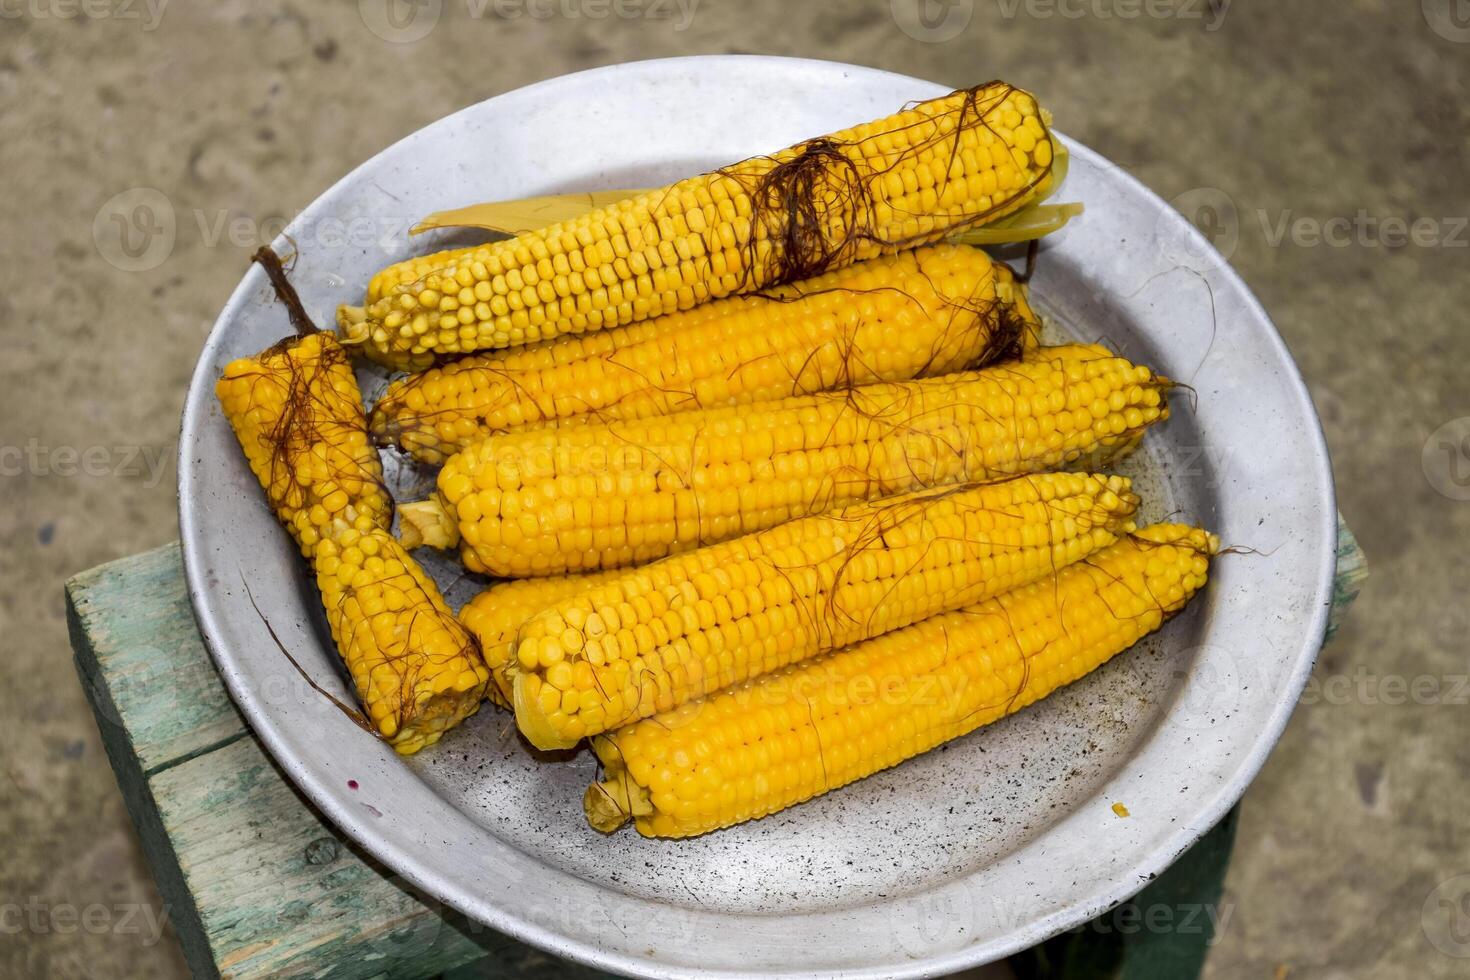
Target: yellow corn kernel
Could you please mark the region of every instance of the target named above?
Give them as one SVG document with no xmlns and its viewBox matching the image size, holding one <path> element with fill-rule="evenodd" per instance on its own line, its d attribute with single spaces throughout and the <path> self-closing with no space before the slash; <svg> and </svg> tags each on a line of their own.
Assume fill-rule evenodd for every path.
<svg viewBox="0 0 1470 980">
<path fill-rule="evenodd" d="M 1039 325 L 1010 269 L 969 246 L 938 245 L 871 260 L 758 295 L 731 297 L 640 323 L 584 335 L 571 335 L 511 352 L 474 354 L 392 383 L 374 408 L 369 426 L 379 445 L 394 444 L 426 463 L 437 464 L 486 435 L 515 428 L 567 422 L 646 418 L 694 409 L 762 402 L 837 388 L 945 374 L 979 366 L 1019 349 L 1034 337 Z"/>
<path fill-rule="evenodd" d="M 1138 502 L 1124 477 L 1060 473 L 1026 476 L 999 483 L 930 490 L 837 509 L 631 570 L 545 608 L 524 624 L 518 636 L 513 698 L 519 730 L 539 749 L 564 748 L 587 736 L 643 718 L 722 688 L 1042 578 L 1112 543 L 1131 529 Z M 578 663 L 586 663 L 585 687 L 576 683 Z M 548 689 L 562 692 L 559 704 L 542 698 Z M 562 662 L 574 665 L 572 675 L 555 670 Z M 526 682 L 535 675 L 536 698 Z"/>
<path fill-rule="evenodd" d="M 511 689 L 516 637 L 521 627 L 536 613 L 560 600 L 607 580 L 619 572 L 607 572 L 589 575 L 572 575 L 510 580 L 497 583 L 479 593 L 460 610 L 457 618 L 478 640 L 485 665 L 490 672 L 492 682 L 485 692 L 489 700 L 501 707 L 511 707 Z"/>
<path fill-rule="evenodd" d="M 617 326 L 691 307 L 708 300 L 802 279 L 872 257 L 922 245 L 1011 214 L 1046 190 L 1054 147 L 1034 97 L 999 81 L 908 107 L 895 115 L 642 194 L 515 238 L 411 260 L 379 273 L 368 289 L 365 307 L 341 307 L 337 318 L 343 341 L 389 363 L 517 345 Z M 1020 150 L 1015 128 L 1000 121 L 1013 116 L 1038 120 L 1027 128 L 1031 151 Z M 550 263 L 551 281 L 541 278 L 542 262 Z M 459 300 L 467 289 L 476 302 L 472 307 Z"/>
<path fill-rule="evenodd" d="M 591 740 L 604 769 L 603 779 L 589 787 L 583 802 L 590 825 L 608 833 L 630 819 L 645 837 L 687 837 L 768 815 L 892 766 L 1021 709 L 1080 678 L 1159 627 L 1203 587 L 1219 540 L 1202 530 L 1179 525 L 1155 525 L 1033 584 L 754 680 Z"/>
<path fill-rule="evenodd" d="M 1072 346 L 1034 351 L 1023 361 L 935 379 L 886 383 L 735 408 L 710 409 L 638 420 L 505 433 L 483 440 L 449 459 L 438 476 L 436 496 L 400 507 L 408 543 L 448 547 L 458 544 L 468 569 L 501 577 L 557 574 L 642 563 L 841 505 L 918 489 L 1061 468 L 1098 469 L 1133 447 L 1146 427 L 1168 416 L 1165 380 L 1097 346 Z"/>
</svg>

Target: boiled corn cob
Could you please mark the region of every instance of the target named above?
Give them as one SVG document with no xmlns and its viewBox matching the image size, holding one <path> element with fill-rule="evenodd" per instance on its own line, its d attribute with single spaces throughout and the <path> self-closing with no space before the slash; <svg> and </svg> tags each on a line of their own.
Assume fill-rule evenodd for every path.
<svg viewBox="0 0 1470 980">
<path fill-rule="evenodd" d="M 432 743 L 476 710 L 490 680 L 474 635 L 454 618 L 436 586 L 385 527 L 362 532 L 350 527 L 323 538 L 313 565 L 331 632 L 374 728 L 402 754 L 411 754 Z"/>
<path fill-rule="evenodd" d="M 644 836 L 687 837 L 768 815 L 891 766 L 1012 713 L 1083 676 L 1157 628 L 1203 587 L 1218 540 L 1203 530 L 1177 525 L 1155 525 L 1033 584 L 737 686 L 591 740 L 605 773 L 585 794 L 586 815 L 592 827 L 609 833 L 631 818 Z"/>
<path fill-rule="evenodd" d="M 491 437 L 452 457 L 438 475 L 436 496 L 399 507 L 406 545 L 460 546 L 463 560 L 472 571 L 519 577 L 631 565 L 746 533 L 834 506 L 922 488 L 1078 465 L 1097 468 L 1134 446 L 1144 429 L 1167 415 L 1167 380 L 1093 345 L 1045 348 L 1026 360 L 936 379 L 882 384 L 737 408 L 711 409 L 652 419 L 511 433 Z"/>
<path fill-rule="evenodd" d="M 394 382 L 374 407 L 369 427 L 379 445 L 395 444 L 423 462 L 437 464 L 486 435 L 512 428 L 570 420 L 602 421 L 663 415 L 685 410 L 765 401 L 841 387 L 946 374 L 999 358 L 1035 336 L 1039 326 L 1010 270 L 973 247 L 940 245 L 875 259 L 753 296 L 737 296 L 616 329 L 561 338 L 518 351 L 472 355 Z"/>
<path fill-rule="evenodd" d="M 274 253 L 264 250 L 257 255 L 305 336 L 286 339 L 257 356 L 229 363 L 216 387 L 217 398 L 277 516 L 312 563 L 330 627 L 372 728 L 405 754 L 415 752 L 476 710 L 489 678 L 472 635 L 455 620 L 434 585 L 389 532 L 392 515 L 376 452 L 369 446 L 359 390 L 344 352 L 332 335 L 312 331 Z"/>
<path fill-rule="evenodd" d="M 926 491 L 842 508 L 635 569 L 543 609 L 522 627 L 516 641 L 513 698 L 518 728 L 537 748 L 556 749 L 775 669 L 1035 581 L 1112 543 L 1131 528 L 1138 501 L 1125 477 L 1043 473 L 999 483 Z"/>
<path fill-rule="evenodd" d="M 912 106 L 894 115 L 670 185 L 512 239 L 417 258 L 385 269 L 369 284 L 365 307 L 341 307 L 337 320 L 344 341 L 396 366 L 444 355 L 530 343 L 561 335 L 613 327 L 695 306 L 707 300 L 797 280 L 864 259 L 921 245 L 1017 211 L 1044 191 L 1057 147 L 1033 95 L 995 81 Z"/>
<path fill-rule="evenodd" d="M 459 612 L 458 619 L 478 640 L 484 661 L 493 681 L 486 691 L 487 698 L 496 705 L 507 708 L 511 706 L 512 683 L 510 673 L 514 658 L 515 641 L 520 628 L 537 613 L 563 599 L 610 580 L 623 570 L 596 573 L 509 580 L 496 583 L 475 596 Z"/>
</svg>

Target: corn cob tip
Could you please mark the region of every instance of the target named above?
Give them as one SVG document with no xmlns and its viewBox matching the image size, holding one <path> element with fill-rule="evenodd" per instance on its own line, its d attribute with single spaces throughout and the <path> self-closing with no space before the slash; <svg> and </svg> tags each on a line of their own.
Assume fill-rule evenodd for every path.
<svg viewBox="0 0 1470 980">
<path fill-rule="evenodd" d="M 458 544 L 460 537 L 457 521 L 445 509 L 438 498 L 432 498 L 400 505 L 397 510 L 400 520 L 399 538 L 405 548 L 411 550 L 425 546 L 441 549 L 451 548 Z"/>
<path fill-rule="evenodd" d="M 456 689 L 436 693 L 418 705 L 411 723 L 401 728 L 380 721 L 379 730 L 399 755 L 411 755 L 435 743 L 448 731 L 477 712 L 486 688 L 483 683 L 474 683 L 462 676 Z"/>
<path fill-rule="evenodd" d="M 604 778 L 588 787 L 584 795 L 584 811 L 589 825 L 597 831 L 608 834 L 615 832 L 632 819 L 653 814 L 653 808 L 648 790 L 629 777 L 626 769 L 615 764 L 605 764 Z M 606 739 L 596 739 L 599 755 L 606 754 Z"/>
<path fill-rule="evenodd" d="M 337 338 L 339 342 L 361 355 L 394 371 L 415 372 L 425 370 L 434 364 L 435 358 L 432 352 L 414 353 L 410 351 L 384 349 L 381 344 L 382 335 L 375 339 L 373 325 L 369 321 L 365 307 L 340 305 L 337 314 Z"/>
<path fill-rule="evenodd" d="M 361 306 L 339 305 L 337 313 L 337 322 L 339 333 L 343 341 L 349 343 L 363 343 L 370 337 L 365 308 Z"/>
<path fill-rule="evenodd" d="M 1202 528 L 1186 524 L 1168 523 L 1161 523 L 1152 525 L 1133 531 L 1131 535 L 1135 540 L 1158 545 L 1169 545 L 1192 550 L 1206 557 L 1215 557 L 1220 552 L 1220 541 L 1219 536 Z"/>
<path fill-rule="evenodd" d="M 540 750 L 547 751 L 573 748 L 580 740 L 582 733 L 570 734 L 553 725 L 547 713 L 537 701 L 543 685 L 539 676 L 515 669 L 511 689 L 511 700 L 518 729 L 531 745 Z M 546 690 L 556 693 L 554 689 L 547 686 Z"/>
<path fill-rule="evenodd" d="M 595 782 L 588 787 L 584 795 L 584 811 L 589 825 L 595 830 L 607 834 L 617 831 L 628 821 L 629 815 L 617 802 L 612 794 L 613 790 L 602 782 Z"/>
<path fill-rule="evenodd" d="M 336 317 L 337 330 L 336 337 L 341 344 L 372 356 L 368 350 L 372 332 L 367 320 L 365 307 L 340 305 Z"/>
<path fill-rule="evenodd" d="M 514 579 L 493 584 L 465 604 L 458 614 L 459 620 L 479 641 L 483 661 L 491 674 L 492 682 L 487 689 L 487 697 L 500 708 L 511 708 L 513 701 L 513 684 L 516 638 L 521 627 L 539 611 L 561 600 L 621 575 L 621 569 L 597 574 Z"/>
</svg>

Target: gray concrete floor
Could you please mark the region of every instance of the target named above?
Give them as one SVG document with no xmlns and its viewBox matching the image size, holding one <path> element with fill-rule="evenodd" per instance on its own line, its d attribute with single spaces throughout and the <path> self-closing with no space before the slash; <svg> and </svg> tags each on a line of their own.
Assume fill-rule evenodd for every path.
<svg viewBox="0 0 1470 980">
<path fill-rule="evenodd" d="M 830 4 L 688 0 L 669 19 L 592 17 L 598 6 L 557 0 L 548 19 L 467 16 L 479 4 L 443 0 L 443 19 L 422 41 L 392 44 L 375 34 L 385 0 L 320 4 L 223 0 L 218 3 L 22 0 L 0 6 L 0 226 L 0 322 L 6 354 L 0 360 L 0 635 L 3 639 L 0 903 L 159 903 L 71 667 L 60 584 L 68 574 L 175 538 L 174 451 L 181 398 L 199 347 L 259 237 L 372 152 L 454 109 L 535 80 L 590 66 L 674 54 L 752 52 L 814 56 L 873 65 L 960 85 L 1000 76 L 1039 92 L 1065 130 L 1118 161 L 1166 197 L 1215 187 L 1236 207 L 1234 262 L 1275 317 L 1317 395 L 1335 458 L 1341 504 L 1373 563 L 1373 578 L 1247 801 L 1227 894 L 1232 914 L 1208 967 L 1212 979 L 1466 976 L 1470 877 L 1470 742 L 1466 738 L 1467 533 L 1470 529 L 1466 309 L 1470 307 L 1470 27 L 1455 0 L 1207 3 L 1202 0 L 933 0 L 928 22 L 906 16 L 915 0 Z M 177 976 L 186 972 L 172 937 L 45 931 L 0 920 L 0 976 Z M 171 252 L 133 272 L 110 218 L 114 194 L 152 187 L 180 216 Z M 1422 221 L 1418 242 L 1359 217 Z M 1423 676 L 1436 692 L 1403 702 L 1398 683 Z M 219 216 L 246 218 L 243 236 L 219 235 Z M 71 472 L 68 451 L 95 448 L 85 473 Z M 1466 428 L 1430 437 L 1459 418 Z"/>
</svg>

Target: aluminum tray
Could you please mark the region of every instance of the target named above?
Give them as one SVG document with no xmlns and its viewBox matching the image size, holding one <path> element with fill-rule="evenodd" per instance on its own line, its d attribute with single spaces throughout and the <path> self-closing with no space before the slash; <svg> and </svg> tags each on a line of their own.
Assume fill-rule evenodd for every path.
<svg viewBox="0 0 1470 980">
<path fill-rule="evenodd" d="M 436 747 L 406 761 L 360 731 L 302 680 L 273 644 L 242 583 L 304 668 L 340 696 L 350 696 L 302 561 L 272 518 L 214 399 L 211 387 L 228 359 L 255 352 L 290 331 L 260 269 L 251 268 L 217 320 L 195 372 L 182 420 L 179 499 L 186 574 L 201 631 L 237 704 L 285 772 L 342 832 L 434 898 L 541 948 L 619 972 L 657 977 L 933 976 L 996 959 L 1084 921 L 1130 895 L 1198 838 L 1240 797 L 1280 734 L 1321 644 L 1334 568 L 1335 508 L 1327 451 L 1306 389 L 1275 328 L 1245 285 L 1185 219 L 1123 171 L 1070 140 L 1074 163 L 1060 199 L 1084 201 L 1087 214 L 1046 244 L 1033 290 L 1060 332 L 1104 341 L 1194 387 L 1131 463 L 1154 519 L 1177 512 L 1256 552 L 1222 558 L 1206 593 L 1158 635 L 1086 679 L 1013 718 L 844 790 L 757 822 L 680 843 L 644 840 L 628 829 L 606 838 L 586 828 L 579 800 L 595 766 L 587 752 L 555 763 L 531 756 L 503 714 L 488 708 Z M 404 228 L 428 212 L 465 203 L 576 189 L 651 186 L 894 111 L 945 87 L 875 70 L 816 61 L 730 56 L 644 62 L 579 73 L 511 92 L 445 118 L 382 152 L 330 188 L 286 230 L 301 252 L 292 276 L 309 308 L 323 323 L 383 265 L 446 240 L 406 240 Z M 431 567 L 445 584 L 456 577 L 450 560 Z"/>
</svg>

